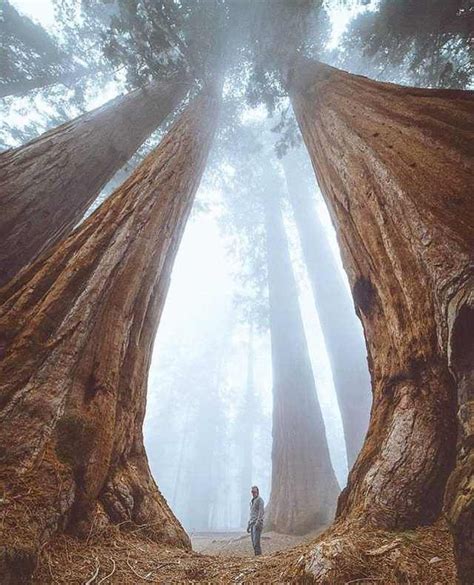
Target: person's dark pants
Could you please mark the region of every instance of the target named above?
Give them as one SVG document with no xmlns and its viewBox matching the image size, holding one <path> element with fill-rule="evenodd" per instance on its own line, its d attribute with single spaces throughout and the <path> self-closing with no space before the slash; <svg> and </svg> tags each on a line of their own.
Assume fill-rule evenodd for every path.
<svg viewBox="0 0 474 585">
<path fill-rule="evenodd" d="M 262 528 L 258 527 L 254 524 L 251 528 L 251 537 L 252 543 L 254 550 L 255 555 L 257 556 L 262 554 L 260 540 L 261 540 L 261 536 Z"/>
</svg>

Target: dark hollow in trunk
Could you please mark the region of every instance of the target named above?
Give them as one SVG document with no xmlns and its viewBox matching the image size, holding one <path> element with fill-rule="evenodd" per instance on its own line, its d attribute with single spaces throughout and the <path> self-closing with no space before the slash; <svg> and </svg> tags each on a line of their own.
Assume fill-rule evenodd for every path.
<svg viewBox="0 0 474 585">
<path fill-rule="evenodd" d="M 458 443 L 456 467 L 448 482 L 445 497 L 445 509 L 454 537 L 459 582 L 463 585 L 470 585 L 474 572 L 474 482 L 473 478 L 474 468 L 474 280 L 452 299 L 448 312 L 449 337 L 448 350 L 449 364 L 458 385 Z"/>
</svg>

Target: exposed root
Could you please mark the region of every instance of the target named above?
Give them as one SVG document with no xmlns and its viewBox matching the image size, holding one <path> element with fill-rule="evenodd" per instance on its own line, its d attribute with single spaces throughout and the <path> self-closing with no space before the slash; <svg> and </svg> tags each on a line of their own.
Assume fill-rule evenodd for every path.
<svg viewBox="0 0 474 585">
<path fill-rule="evenodd" d="M 356 583 L 394 585 L 414 583 L 439 584 L 451 584 L 456 582 L 452 539 L 444 523 L 440 522 L 435 525 L 410 531 L 388 532 L 345 523 L 336 524 L 314 543 L 307 546 L 307 551 L 298 561 L 296 571 L 292 574 L 295 580 L 305 583 L 316 583 L 320 585 L 346 585 Z"/>
<path fill-rule="evenodd" d="M 96 558 L 97 563 L 97 567 L 92 576 L 91 578 L 86 581 L 84 585 L 90 585 L 94 582 L 98 575 L 100 570 L 100 563 L 99 563 Z M 49 564 L 49 568 L 51 568 L 50 566 Z"/>
<path fill-rule="evenodd" d="M 111 571 L 106 575 L 99 580 L 97 585 L 102 585 L 100 584 L 106 581 L 106 580 L 111 578 L 115 572 L 116 568 L 116 563 L 114 559 L 112 558 L 110 558 L 111 561 L 113 566 Z"/>
</svg>

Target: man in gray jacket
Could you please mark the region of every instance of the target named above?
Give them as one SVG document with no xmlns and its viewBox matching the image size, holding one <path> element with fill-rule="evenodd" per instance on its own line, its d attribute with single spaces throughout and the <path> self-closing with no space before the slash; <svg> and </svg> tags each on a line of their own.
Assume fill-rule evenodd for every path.
<svg viewBox="0 0 474 585">
<path fill-rule="evenodd" d="M 252 486 L 251 491 L 252 499 L 250 503 L 250 515 L 247 528 L 247 532 L 251 534 L 252 543 L 255 555 L 257 556 L 262 554 L 260 542 L 262 529 L 263 529 L 264 511 L 264 501 L 259 495 L 259 488 L 256 486 Z"/>
</svg>

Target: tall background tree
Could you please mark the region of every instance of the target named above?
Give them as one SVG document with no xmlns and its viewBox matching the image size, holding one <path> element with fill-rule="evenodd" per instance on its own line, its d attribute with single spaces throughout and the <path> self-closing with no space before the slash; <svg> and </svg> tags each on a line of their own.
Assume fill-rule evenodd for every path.
<svg viewBox="0 0 474 585">
<path fill-rule="evenodd" d="M 367 364 L 365 341 L 354 309 L 353 302 L 337 265 L 327 236 L 316 209 L 314 193 L 315 185 L 311 183 L 308 165 L 302 164 L 301 154 L 294 150 L 282 159 L 289 197 L 296 222 L 316 306 L 331 364 L 331 370 L 343 423 L 345 442 L 349 468 L 353 465 L 362 446 L 367 429 L 371 401 L 370 380 Z"/>
<path fill-rule="evenodd" d="M 262 193 L 265 221 L 268 271 L 268 281 L 273 373 L 272 488 L 266 521 L 268 527 L 284 533 L 304 533 L 328 523 L 332 520 L 338 487 L 330 458 L 322 415 L 319 404 L 298 301 L 298 296 L 284 229 L 280 203 L 283 191 L 281 179 L 277 175 L 266 181 Z"/>
<path fill-rule="evenodd" d="M 272 483 L 266 528 L 289 533 L 301 533 L 329 522 L 332 517 L 338 487 L 328 449 L 326 433 L 317 396 L 313 373 L 299 306 L 298 293 L 280 206 L 285 193 L 284 178 L 278 164 L 270 165 L 267 160 L 273 150 L 273 139 L 266 123 L 240 129 L 238 143 L 246 145 L 246 155 L 231 154 L 230 160 L 237 161 L 236 173 L 233 181 L 226 180 L 227 199 L 232 227 L 237 233 L 246 282 L 251 285 L 247 300 L 248 305 L 265 317 L 271 335 L 273 380 Z M 269 306 L 259 308 L 259 304 L 269 299 Z"/>
</svg>

